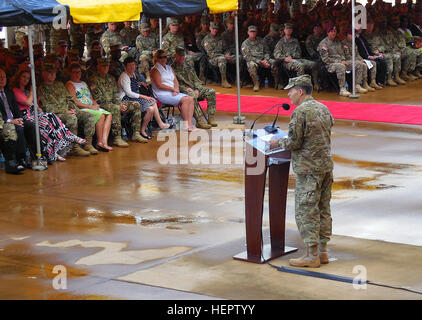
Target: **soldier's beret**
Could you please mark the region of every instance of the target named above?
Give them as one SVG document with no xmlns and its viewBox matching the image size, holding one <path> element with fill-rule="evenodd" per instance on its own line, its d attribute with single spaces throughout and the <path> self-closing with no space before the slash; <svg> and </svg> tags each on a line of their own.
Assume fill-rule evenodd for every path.
<svg viewBox="0 0 422 320">
<path fill-rule="evenodd" d="M 293 29 L 293 25 L 290 23 L 285 23 L 284 26 L 285 30 L 286 29 L 288 28 Z"/>
<path fill-rule="evenodd" d="M 179 25 L 179 21 L 175 18 L 171 18 L 169 21 L 169 25 Z"/>
<path fill-rule="evenodd" d="M 141 23 L 141 30 L 144 31 L 149 31 L 150 29 L 150 24 L 148 23 L 143 22 L 145 23 Z"/>
<path fill-rule="evenodd" d="M 270 30 L 274 33 L 279 33 L 280 29 L 280 26 L 279 25 L 275 23 L 271 23 L 270 26 Z"/>
<path fill-rule="evenodd" d="M 97 64 L 100 65 L 110 65 L 110 60 L 107 58 L 102 57 L 97 59 Z"/>
<path fill-rule="evenodd" d="M 287 90 L 295 86 L 300 85 L 306 84 L 307 85 L 312 86 L 312 83 L 311 76 L 307 74 L 305 74 L 294 78 L 291 78 L 290 77 L 288 85 L 283 89 Z"/>
<path fill-rule="evenodd" d="M 210 28 L 217 29 L 219 28 L 219 25 L 217 23 L 213 22 L 210 23 Z"/>
<path fill-rule="evenodd" d="M 248 27 L 248 31 L 257 31 L 257 27 L 253 25 L 251 25 Z"/>
<path fill-rule="evenodd" d="M 327 34 L 328 33 L 335 30 L 336 31 L 337 31 L 336 26 L 332 24 L 333 25 L 328 25 L 326 29 Z"/>
<path fill-rule="evenodd" d="M 56 65 L 52 63 L 44 62 L 46 63 L 43 63 L 42 67 L 42 71 L 51 72 L 56 72 Z"/>
<path fill-rule="evenodd" d="M 64 40 L 59 40 L 57 44 L 59 46 L 68 46 L 67 42 Z"/>
<path fill-rule="evenodd" d="M 175 49 L 176 54 L 184 56 L 185 55 L 185 51 L 184 47 L 179 46 L 178 45 Z"/>
</svg>

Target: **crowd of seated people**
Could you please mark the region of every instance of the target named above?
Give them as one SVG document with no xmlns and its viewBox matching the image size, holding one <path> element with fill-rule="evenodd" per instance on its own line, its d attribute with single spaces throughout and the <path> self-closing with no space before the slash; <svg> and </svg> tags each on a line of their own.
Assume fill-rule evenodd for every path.
<svg viewBox="0 0 422 320">
<path fill-rule="evenodd" d="M 292 10 L 285 1 L 278 1 L 277 8 L 270 1 L 264 9 L 256 7 L 222 14 L 209 14 L 205 11 L 196 15 L 164 19 L 161 49 L 158 19 L 143 16 L 135 22 L 78 25 L 70 21 L 68 30 L 58 30 L 44 25 L 43 43 L 33 44 L 35 62 L 42 154 L 48 162 L 65 161 L 67 156 L 87 156 L 112 151 L 114 146 L 125 148 L 129 145 L 122 137 L 122 118 L 131 128 L 128 140 L 146 144 L 151 138 L 150 122 L 154 120 L 158 129 L 166 129 L 173 125 L 160 116 L 159 108 L 164 105 L 177 106 L 185 125 L 181 128 L 193 132 L 197 127 L 207 129 L 217 126 L 215 119 L 215 90 L 203 86 L 206 81 L 215 80 L 228 89 L 234 84 L 235 54 L 238 50 L 243 82 L 249 78 L 254 91 L 259 91 L 266 77 L 274 90 L 281 89 L 290 78 L 307 72 L 312 75 L 315 90 L 325 90 L 327 76 L 336 79 L 338 94 L 348 97 L 351 93 L 352 49 L 351 0 L 319 0 Z M 422 77 L 422 1 L 415 3 L 396 0 L 395 4 L 371 0 L 366 4 L 367 26 L 356 28 L 356 65 L 356 91 L 363 94 L 391 86 L 405 85 Z M 5 158 L 7 172 L 18 174 L 27 166 L 24 155 L 28 149 L 33 157 L 36 153 L 34 127 L 34 105 L 28 61 L 28 39 L 20 28 L 16 35 L 16 43 L 5 48 L 0 44 L 0 147 Z M 239 47 L 236 51 L 234 27 L 236 13 L 238 17 Z M 203 113 L 198 100 L 208 100 L 208 115 Z"/>
</svg>

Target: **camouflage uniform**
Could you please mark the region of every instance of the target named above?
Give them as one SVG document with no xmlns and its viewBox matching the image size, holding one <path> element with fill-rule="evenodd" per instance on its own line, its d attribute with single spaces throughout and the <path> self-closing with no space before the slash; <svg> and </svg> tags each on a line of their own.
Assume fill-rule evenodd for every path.
<svg viewBox="0 0 422 320">
<path fill-rule="evenodd" d="M 235 36 L 234 30 L 233 32 L 230 32 L 227 30 L 223 32 L 221 36 L 223 41 L 223 50 L 225 55 L 228 54 L 235 58 L 231 59 L 233 60 L 235 64 L 236 49 Z M 243 59 L 241 50 L 239 50 L 239 66 L 242 61 L 242 59 Z"/>
<path fill-rule="evenodd" d="M 419 50 L 408 47 L 406 43 L 407 39 L 405 35 L 396 29 L 393 33 L 395 37 L 396 41 L 395 42 L 397 46 L 398 50 L 400 50 L 401 54 L 408 58 L 406 62 L 402 67 L 403 71 L 407 72 L 411 72 L 413 71 L 418 67 L 422 67 L 422 52 Z"/>
<path fill-rule="evenodd" d="M 196 38 L 196 42 L 197 48 L 201 50 L 205 50 L 202 45 L 202 42 L 205 37 L 209 34 L 209 32 L 205 32 L 201 30 L 197 35 Z"/>
<path fill-rule="evenodd" d="M 305 42 L 306 49 L 308 53 L 312 60 L 316 61 L 317 60 L 320 58 L 317 48 L 319 44 L 323 39 L 324 38 L 323 36 L 317 37 L 313 34 L 308 36 Z"/>
<path fill-rule="evenodd" d="M 343 49 L 343 47 L 339 40 L 336 38 L 332 42 L 328 36 L 322 40 L 318 46 L 318 51 L 320 54 L 322 60 L 326 65 L 328 72 L 336 72 L 339 83 L 340 89 L 345 88 L 346 82 L 346 70 L 351 72 L 352 66 L 352 61 L 348 60 L 347 62 Z M 361 84 L 363 71 L 360 65 L 356 64 L 355 68 L 356 76 L 356 83 Z M 347 65 L 346 66 L 341 63 L 342 61 L 346 61 Z"/>
<path fill-rule="evenodd" d="M 127 107 L 126 111 L 122 112 L 120 107 L 121 101 L 118 97 L 117 83 L 113 76 L 107 74 L 104 78 L 97 73 L 90 77 L 89 80 L 90 89 L 93 97 L 102 108 L 112 113 L 112 124 L 111 128 L 113 136 L 120 136 L 122 128 L 121 127 L 121 114 L 132 114 L 130 122 L 133 132 L 139 132 L 141 128 L 141 123 L 142 117 L 141 108 L 138 102 L 132 101 L 126 101 L 122 103 Z"/>
<path fill-rule="evenodd" d="M 139 54 L 137 53 L 136 46 L 136 39 L 139 33 L 136 29 L 134 29 L 131 27 L 127 27 L 125 26 L 121 31 L 120 29 L 120 34 L 122 38 L 122 44 L 123 46 L 127 46 L 130 48 L 127 52 L 127 55 L 133 57 L 138 61 L 139 61 Z"/>
<path fill-rule="evenodd" d="M 83 123 L 85 138 L 91 138 L 95 132 L 95 124 L 93 115 L 87 112 L 79 110 L 72 97 L 63 84 L 59 81 L 55 81 L 51 86 L 43 82 L 38 89 L 38 94 L 40 105 L 45 112 L 50 112 L 56 114 L 73 134 L 77 136 L 78 130 L 78 123 Z M 76 115 L 67 114 L 66 112 L 72 109 L 76 111 Z"/>
<path fill-rule="evenodd" d="M 1 139 L 5 142 L 14 141 L 15 143 L 18 139 L 18 136 L 16 130 L 15 125 L 11 123 L 4 123 L 4 121 L 2 117 L 0 115 L 0 139 Z"/>
<path fill-rule="evenodd" d="M 123 39 L 121 35 L 116 31 L 117 32 L 112 32 L 112 31 L 108 29 L 102 35 L 100 39 L 102 45 L 105 53 L 109 56 L 110 56 L 110 46 L 114 44 L 115 45 L 117 44 L 121 46 L 123 43 Z"/>
<path fill-rule="evenodd" d="M 145 74 L 149 73 L 150 67 L 152 63 L 153 51 L 159 50 L 159 42 L 155 36 L 150 34 L 146 37 L 142 33 L 137 36 L 136 41 L 136 47 L 140 54 L 139 65 L 139 72 Z M 148 25 L 141 24 L 141 28 L 144 30 L 150 30 Z"/>
<path fill-rule="evenodd" d="M 202 45 L 208 55 L 209 61 L 212 65 L 219 68 L 222 77 L 226 78 L 227 60 L 224 54 L 223 49 L 223 42 L 221 36 L 217 35 L 213 36 L 209 34 L 202 40 Z"/>
<path fill-rule="evenodd" d="M 318 102 L 312 97 L 308 97 L 293 111 L 289 125 L 288 137 L 278 142 L 279 146 L 292 151 L 291 155 L 293 170 L 296 174 L 295 209 L 295 218 L 301 236 L 308 247 L 319 243 L 324 245 L 329 241 L 332 234 L 332 221 L 330 208 L 331 190 L 333 179 L 333 163 L 331 155 L 331 131 L 334 121 L 329 109 L 324 105 Z M 286 89 L 298 84 L 306 76 L 306 83 L 311 84 L 309 75 L 304 75 L 296 78 L 291 78 Z"/>
<path fill-rule="evenodd" d="M 379 34 L 373 32 L 371 33 L 365 33 L 364 36 L 366 40 L 367 40 L 373 51 L 379 50 L 379 52 L 384 54 L 384 59 L 386 63 L 387 67 L 387 71 L 390 76 L 393 72 L 398 74 L 401 70 L 401 59 L 399 53 L 391 52 L 387 50 L 387 46 L 382 36 Z"/>
</svg>

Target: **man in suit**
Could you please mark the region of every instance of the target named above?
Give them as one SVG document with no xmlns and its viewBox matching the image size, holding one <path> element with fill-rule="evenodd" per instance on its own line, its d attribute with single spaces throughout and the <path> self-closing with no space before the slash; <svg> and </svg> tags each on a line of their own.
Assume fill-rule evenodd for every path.
<svg viewBox="0 0 422 320">
<path fill-rule="evenodd" d="M 35 130 L 34 125 L 31 121 L 23 120 L 22 114 L 17 105 L 13 92 L 7 88 L 5 88 L 7 81 L 6 72 L 2 69 L 0 69 L 0 111 L 1 115 L 0 124 L 0 147 L 6 160 L 5 167 L 7 173 L 18 174 L 25 169 L 27 165 L 25 161 L 26 147 L 26 141 L 30 144 L 30 148 L 33 153 L 35 153 Z"/>
</svg>

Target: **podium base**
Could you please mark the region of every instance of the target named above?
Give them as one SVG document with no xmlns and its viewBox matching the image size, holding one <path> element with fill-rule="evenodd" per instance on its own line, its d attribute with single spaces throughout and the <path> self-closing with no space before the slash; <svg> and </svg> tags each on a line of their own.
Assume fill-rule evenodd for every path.
<svg viewBox="0 0 422 320">
<path fill-rule="evenodd" d="M 284 255 L 286 255 L 297 251 L 299 249 L 292 247 L 286 246 L 285 245 L 284 250 L 280 248 L 272 249 L 271 244 L 268 244 L 263 247 L 262 255 L 260 256 L 248 255 L 247 251 L 245 251 L 234 256 L 233 255 L 233 259 L 243 261 L 262 264 L 266 262 Z"/>
</svg>

